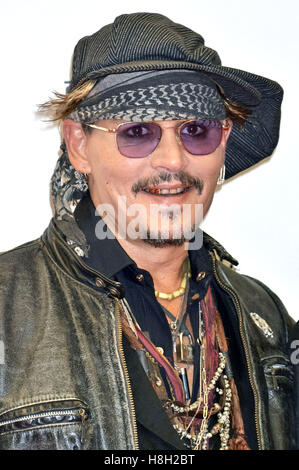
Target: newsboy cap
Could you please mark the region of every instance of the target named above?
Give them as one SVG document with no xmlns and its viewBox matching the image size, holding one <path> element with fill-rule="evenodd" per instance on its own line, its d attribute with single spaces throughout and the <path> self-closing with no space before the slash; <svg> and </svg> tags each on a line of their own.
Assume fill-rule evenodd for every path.
<svg viewBox="0 0 299 470">
<path fill-rule="evenodd" d="M 283 91 L 279 84 L 266 78 L 240 70 L 223 66 L 217 52 L 206 46 L 203 37 L 185 26 L 175 23 L 163 15 L 154 13 L 135 13 L 118 16 L 113 23 L 105 26 L 95 33 L 80 39 L 74 50 L 71 81 L 68 88 L 68 92 L 87 80 L 98 80 L 108 75 L 142 71 L 175 70 L 183 69 L 201 72 L 199 76 L 204 74 L 220 86 L 223 90 L 227 98 L 249 110 L 251 114 L 243 127 L 235 122 L 227 145 L 226 156 L 226 179 L 231 177 L 271 155 L 278 142 L 280 119 L 280 108 L 283 95 Z"/>
</svg>

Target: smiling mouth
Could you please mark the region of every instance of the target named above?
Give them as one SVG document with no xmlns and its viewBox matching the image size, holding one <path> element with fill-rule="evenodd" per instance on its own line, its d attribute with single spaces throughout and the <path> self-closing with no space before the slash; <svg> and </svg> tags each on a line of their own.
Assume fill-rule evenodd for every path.
<svg viewBox="0 0 299 470">
<path fill-rule="evenodd" d="M 168 196 L 172 196 L 185 193 L 191 189 L 191 186 L 188 187 L 170 188 L 169 189 L 165 188 L 160 189 L 155 187 L 149 188 L 144 189 L 143 191 L 149 194 L 158 195 Z"/>
</svg>

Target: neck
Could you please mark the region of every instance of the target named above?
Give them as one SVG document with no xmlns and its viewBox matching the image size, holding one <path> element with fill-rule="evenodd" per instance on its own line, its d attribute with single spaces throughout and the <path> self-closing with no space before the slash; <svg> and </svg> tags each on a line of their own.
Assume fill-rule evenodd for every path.
<svg viewBox="0 0 299 470">
<path fill-rule="evenodd" d="M 155 289 L 164 292 L 170 292 L 177 289 L 181 282 L 184 272 L 184 262 L 188 254 L 184 244 L 181 246 L 173 246 L 155 247 L 148 244 L 142 240 L 134 241 L 119 239 L 118 241 L 127 253 L 135 262 L 139 268 L 146 270 L 151 274 L 154 283 Z"/>
</svg>

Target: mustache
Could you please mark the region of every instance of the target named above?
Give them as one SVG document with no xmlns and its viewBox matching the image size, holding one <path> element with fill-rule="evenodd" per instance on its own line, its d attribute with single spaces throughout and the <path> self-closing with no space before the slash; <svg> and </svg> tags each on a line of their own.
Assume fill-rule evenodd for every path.
<svg viewBox="0 0 299 470">
<path fill-rule="evenodd" d="M 132 185 L 132 191 L 135 195 L 139 192 L 144 190 L 149 187 L 156 186 L 164 182 L 172 182 L 176 181 L 180 182 L 184 186 L 194 186 L 197 190 L 199 194 L 201 194 L 204 186 L 203 182 L 200 178 L 196 178 L 183 171 L 181 171 L 176 173 L 162 172 L 155 176 L 147 178 L 141 179 L 137 182 Z"/>
</svg>

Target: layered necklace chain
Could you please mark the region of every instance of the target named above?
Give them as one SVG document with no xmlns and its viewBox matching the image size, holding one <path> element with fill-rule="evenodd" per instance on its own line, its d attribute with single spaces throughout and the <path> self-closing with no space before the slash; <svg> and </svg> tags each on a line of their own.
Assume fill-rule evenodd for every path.
<svg viewBox="0 0 299 470">
<path fill-rule="evenodd" d="M 151 381 L 155 387 L 160 387 L 163 382 L 158 369 L 162 366 L 168 375 L 167 380 L 171 392 L 172 398 L 167 395 L 167 389 L 156 391 L 166 411 L 175 430 L 192 450 L 206 450 L 215 446 L 221 450 L 234 449 L 249 449 L 244 436 L 244 427 L 234 380 L 231 374 L 231 366 L 229 362 L 228 347 L 220 315 L 213 301 L 213 294 L 209 286 L 204 298 L 198 302 L 198 333 L 194 332 L 193 320 L 197 318 L 192 316 L 192 335 L 189 323 L 183 324 L 187 318 L 187 305 L 189 286 L 189 263 L 186 262 L 186 270 L 184 275 L 186 282 L 178 315 L 174 317 L 162 304 L 165 314 L 171 319 L 170 326 L 174 351 L 174 369 L 180 374 L 185 392 L 185 397 L 178 383 L 179 379 L 171 368 L 171 364 L 165 358 L 163 348 L 153 346 L 153 351 L 141 330 L 129 306 L 125 300 L 121 301 L 125 317 L 127 330 L 131 331 L 130 340 L 133 348 L 145 352 L 146 357 L 157 366 L 157 370 L 152 367 L 148 368 L 153 372 Z M 186 390 L 186 384 L 183 379 L 189 367 L 194 367 L 194 358 L 198 355 L 193 353 L 198 344 L 199 348 L 199 384 L 196 400 L 192 402 Z M 231 422 L 231 412 L 234 416 L 233 423 L 234 437 L 230 440 Z M 185 335 L 189 336 L 189 347 L 183 341 Z M 218 435 L 218 442 L 210 439 Z M 192 368 L 189 375 L 192 380 Z M 161 355 L 160 360 L 156 353 Z M 238 422 L 237 432 L 235 426 Z"/>
<path fill-rule="evenodd" d="M 211 381 L 207 385 L 207 379 L 206 368 L 204 365 L 201 369 L 200 385 L 201 391 L 197 400 L 190 405 L 180 404 L 173 402 L 167 405 L 172 409 L 176 423 L 172 425 L 182 439 L 187 437 L 193 450 L 207 450 L 209 439 L 218 434 L 220 438 L 220 450 L 228 450 L 228 442 L 230 435 L 230 415 L 232 394 L 228 378 L 223 372 L 225 368 L 226 362 L 225 358 L 221 352 L 219 352 L 220 363 Z M 215 389 L 219 396 L 221 403 L 214 402 L 209 409 L 209 393 Z M 210 417 L 217 413 L 217 421 L 209 430 L 209 421 Z M 222 385 L 216 386 L 220 378 Z M 200 421 L 200 425 L 196 424 Z"/>
<path fill-rule="evenodd" d="M 226 359 L 225 355 L 220 351 L 218 353 L 218 366 L 210 382 L 208 384 L 207 363 L 207 355 L 205 326 L 203 321 L 201 307 L 199 302 L 199 326 L 198 343 L 200 346 L 200 372 L 199 393 L 196 401 L 190 404 L 190 396 L 187 371 L 189 367 L 194 365 L 194 357 L 193 352 L 194 346 L 191 334 L 188 332 L 189 344 L 184 343 L 184 334 L 186 338 L 187 329 L 184 325 L 184 319 L 186 319 L 186 308 L 189 283 L 188 282 L 188 264 L 185 272 L 186 282 L 185 290 L 178 315 L 175 319 L 164 307 L 164 311 L 172 320 L 170 324 L 174 349 L 175 367 L 181 377 L 185 394 L 186 403 L 179 403 L 175 401 L 168 402 L 165 406 L 171 409 L 174 427 L 182 439 L 185 438 L 189 440 L 192 449 L 197 450 L 206 450 L 209 445 L 209 439 L 218 434 L 220 439 L 220 450 L 227 450 L 230 433 L 230 417 L 232 393 L 230 387 L 229 381 L 225 373 Z M 213 415 L 217 415 L 217 422 L 209 426 L 210 419 Z M 209 402 L 210 394 L 216 394 L 213 402 L 209 407 Z"/>
<path fill-rule="evenodd" d="M 155 297 L 169 301 L 181 296 L 182 298 L 178 314 L 175 318 L 166 308 L 162 306 L 164 312 L 170 319 L 169 325 L 172 337 L 174 356 L 174 366 L 181 378 L 185 394 L 185 403 L 181 403 L 174 400 L 166 402 L 165 407 L 170 413 L 174 428 L 182 439 L 188 439 L 193 450 L 207 450 L 209 446 L 209 439 L 218 434 L 220 441 L 220 450 L 227 450 L 230 433 L 230 418 L 232 394 L 228 378 L 225 373 L 226 357 L 220 350 L 218 354 L 218 365 L 210 381 L 208 383 L 207 352 L 207 339 L 200 301 L 199 305 L 199 327 L 198 342 L 200 346 L 199 385 L 199 392 L 196 402 L 190 403 L 190 394 L 188 380 L 188 371 L 190 367 L 194 368 L 194 341 L 192 336 L 185 325 L 187 300 L 188 296 L 190 272 L 190 265 L 188 257 L 185 262 L 185 272 L 179 289 L 169 293 L 165 293 L 155 290 Z M 210 419 L 213 415 L 215 418 L 210 425 Z"/>
</svg>

